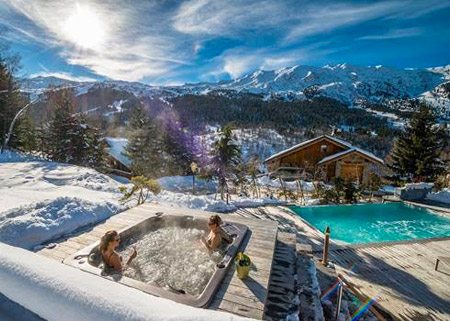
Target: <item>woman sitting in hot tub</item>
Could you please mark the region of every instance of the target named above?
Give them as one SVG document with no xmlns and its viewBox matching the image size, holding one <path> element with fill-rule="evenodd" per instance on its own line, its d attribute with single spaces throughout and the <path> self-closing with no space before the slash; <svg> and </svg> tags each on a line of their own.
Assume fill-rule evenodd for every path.
<svg viewBox="0 0 450 321">
<path fill-rule="evenodd" d="M 201 241 L 209 251 L 214 251 L 221 248 L 221 245 L 231 243 L 232 241 L 231 237 L 223 230 L 221 226 L 223 223 L 222 219 L 217 215 L 212 215 L 208 221 L 208 227 L 210 231 L 208 236 L 206 239 L 202 235 Z"/>
<path fill-rule="evenodd" d="M 117 231 L 112 230 L 105 233 L 100 240 L 99 251 L 101 254 L 104 266 L 103 273 L 108 274 L 121 273 L 132 261 L 138 254 L 135 248 L 124 266 L 122 262 L 122 258 L 115 250 L 118 246 L 120 241 L 120 237 Z"/>
</svg>

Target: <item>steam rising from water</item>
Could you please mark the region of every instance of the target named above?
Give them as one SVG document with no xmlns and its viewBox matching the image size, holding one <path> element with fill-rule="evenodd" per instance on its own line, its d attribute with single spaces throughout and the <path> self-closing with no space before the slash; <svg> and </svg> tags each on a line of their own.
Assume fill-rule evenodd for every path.
<svg viewBox="0 0 450 321">
<path fill-rule="evenodd" d="M 187 293 L 193 295 L 199 295 L 204 289 L 206 285 L 215 271 L 217 263 L 222 259 L 218 253 L 214 253 L 210 256 L 208 252 L 200 242 L 200 237 L 204 232 L 198 229 L 189 229 L 177 227 L 165 227 L 151 232 L 132 244 L 137 247 L 138 255 L 129 268 L 124 273 L 125 276 L 147 283 L 155 282 L 161 286 L 169 286 L 176 289 L 182 289 Z M 122 250 L 122 252 L 129 252 L 129 246 L 127 250 Z"/>
</svg>

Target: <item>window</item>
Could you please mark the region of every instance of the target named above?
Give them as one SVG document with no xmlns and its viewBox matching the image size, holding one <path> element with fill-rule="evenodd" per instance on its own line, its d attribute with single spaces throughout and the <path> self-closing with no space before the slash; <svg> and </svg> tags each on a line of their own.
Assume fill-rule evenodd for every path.
<svg viewBox="0 0 450 321">
<path fill-rule="evenodd" d="M 327 150 L 327 145 L 321 145 L 321 150 L 322 152 L 326 152 Z"/>
</svg>

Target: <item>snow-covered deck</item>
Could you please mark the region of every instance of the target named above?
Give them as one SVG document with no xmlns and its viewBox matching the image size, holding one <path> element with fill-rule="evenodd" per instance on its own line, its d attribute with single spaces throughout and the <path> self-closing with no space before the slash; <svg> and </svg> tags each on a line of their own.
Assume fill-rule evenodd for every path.
<svg viewBox="0 0 450 321">
<path fill-rule="evenodd" d="M 244 251 L 251 257 L 254 267 L 247 280 L 240 280 L 234 272 L 234 264 L 229 270 L 208 308 L 229 312 L 243 316 L 258 319 L 263 318 L 265 304 L 271 271 L 277 236 L 278 222 L 255 219 L 246 219 L 236 215 L 223 214 L 222 217 L 225 222 L 234 222 L 247 225 L 250 231 L 239 250 Z M 61 262 L 65 258 L 75 253 L 86 246 L 98 240 L 107 231 L 112 229 L 120 230 L 138 223 L 157 212 L 198 216 L 208 216 L 214 213 L 165 206 L 155 203 L 147 203 L 123 212 L 111 217 L 105 221 L 68 238 L 58 240 L 55 247 L 39 249 L 37 253 Z"/>
</svg>

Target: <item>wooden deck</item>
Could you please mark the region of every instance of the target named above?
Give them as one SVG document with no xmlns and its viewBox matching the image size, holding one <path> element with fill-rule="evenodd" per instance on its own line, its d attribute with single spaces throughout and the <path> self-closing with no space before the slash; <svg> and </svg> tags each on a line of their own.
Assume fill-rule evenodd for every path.
<svg viewBox="0 0 450 321">
<path fill-rule="evenodd" d="M 434 269 L 437 257 L 442 256 L 450 257 L 450 237 L 422 240 L 414 240 L 399 242 L 391 242 L 346 246 L 334 242 L 330 249 L 329 258 L 335 265 L 336 271 L 342 274 L 362 292 L 365 296 L 370 297 L 377 295 L 377 301 L 381 308 L 399 320 L 416 321 L 420 320 L 433 321 L 450 321 L 450 267 L 442 264 L 436 272 Z M 296 226 L 299 231 L 297 237 L 301 239 L 301 243 L 305 242 L 312 245 L 316 261 L 322 257 L 323 234 L 313 228 L 306 222 L 284 207 L 267 207 L 265 208 L 238 210 L 243 216 L 253 215 L 263 219 L 280 220 L 280 229 L 291 229 Z"/>
<path fill-rule="evenodd" d="M 337 272 L 342 274 L 362 292 L 368 297 L 376 296 L 376 300 L 381 307 L 399 320 L 433 320 L 446 321 L 450 320 L 450 266 L 440 265 L 438 271 L 434 270 L 437 256 L 450 256 L 450 237 L 446 240 L 397 244 L 390 244 L 335 250 L 331 251 L 329 255 L 330 259 L 335 265 Z"/>
<path fill-rule="evenodd" d="M 277 221 L 248 219 L 236 215 L 223 213 L 222 217 L 225 222 L 233 222 L 245 224 L 249 227 L 249 231 L 239 250 L 247 252 L 253 263 L 249 278 L 243 281 L 236 277 L 234 264 L 232 265 L 211 303 L 209 309 L 220 310 L 256 319 L 262 319 L 264 311 L 277 236 Z M 86 229 L 72 236 L 58 240 L 55 247 L 40 249 L 37 253 L 61 262 L 65 258 L 97 240 L 107 231 L 113 229 L 120 230 L 139 223 L 151 214 L 158 212 L 192 215 L 208 215 L 212 213 L 164 206 L 153 203 L 147 203 L 118 214 L 101 223 Z"/>
</svg>

